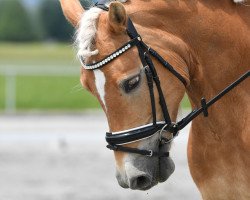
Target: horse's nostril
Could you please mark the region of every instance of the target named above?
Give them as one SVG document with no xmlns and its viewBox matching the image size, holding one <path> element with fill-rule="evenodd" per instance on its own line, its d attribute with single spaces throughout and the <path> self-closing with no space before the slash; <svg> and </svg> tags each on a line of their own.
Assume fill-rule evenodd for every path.
<svg viewBox="0 0 250 200">
<path fill-rule="evenodd" d="M 151 185 L 151 181 L 150 178 L 144 175 L 142 176 L 135 177 L 135 178 L 131 180 L 130 188 L 133 189 L 137 189 L 142 190 L 147 188 Z"/>
<path fill-rule="evenodd" d="M 137 179 L 137 184 L 139 188 L 144 188 L 149 186 L 150 182 L 150 180 L 145 176 L 139 176 Z"/>
</svg>

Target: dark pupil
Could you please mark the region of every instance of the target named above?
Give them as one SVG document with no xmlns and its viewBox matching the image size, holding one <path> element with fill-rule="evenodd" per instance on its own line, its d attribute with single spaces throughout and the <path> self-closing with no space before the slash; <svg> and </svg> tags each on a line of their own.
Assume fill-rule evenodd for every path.
<svg viewBox="0 0 250 200">
<path fill-rule="evenodd" d="M 136 77 L 135 77 L 129 80 L 125 81 L 124 86 L 125 92 L 127 92 L 127 93 L 131 91 L 136 88 L 139 84 L 140 77 L 138 76 Z"/>
</svg>

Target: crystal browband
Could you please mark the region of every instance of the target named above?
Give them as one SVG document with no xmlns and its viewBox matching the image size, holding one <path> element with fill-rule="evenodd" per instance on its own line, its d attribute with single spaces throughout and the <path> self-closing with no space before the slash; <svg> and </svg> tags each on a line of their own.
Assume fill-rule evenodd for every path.
<svg viewBox="0 0 250 200">
<path fill-rule="evenodd" d="M 111 54 L 107 56 L 102 60 L 98 62 L 91 64 L 85 64 L 84 60 L 83 60 L 82 56 L 79 56 L 79 59 L 83 67 L 84 68 L 88 70 L 92 70 L 100 68 L 105 65 L 107 64 L 124 53 L 130 49 L 134 46 L 138 44 L 141 39 L 142 38 L 138 37 L 133 39 L 121 47 Z"/>
</svg>

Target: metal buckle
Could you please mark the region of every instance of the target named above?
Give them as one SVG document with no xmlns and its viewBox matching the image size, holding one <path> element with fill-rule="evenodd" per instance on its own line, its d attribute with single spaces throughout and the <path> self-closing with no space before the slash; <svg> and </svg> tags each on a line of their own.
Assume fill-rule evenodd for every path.
<svg viewBox="0 0 250 200">
<path fill-rule="evenodd" d="M 148 155 L 145 156 L 152 157 L 153 155 L 153 151 L 151 150 L 149 150 L 150 154 Z"/>
<path fill-rule="evenodd" d="M 163 136 L 162 138 L 162 134 L 164 130 L 168 125 L 169 124 L 167 124 L 163 126 L 159 133 L 159 139 L 161 143 Z"/>
<path fill-rule="evenodd" d="M 162 136 L 163 131 L 165 131 L 164 129 L 169 125 L 167 124 L 165 125 L 164 125 L 162 129 L 160 131 L 159 139 L 161 143 L 163 140 L 163 144 L 167 144 L 173 141 L 173 140 L 177 135 L 178 137 L 179 132 L 177 132 L 174 136 L 174 133 L 172 132 L 166 131 L 167 132 L 171 134 L 171 137 L 170 138 L 166 138 Z M 172 126 L 175 127 L 177 126 L 177 124 L 173 123 L 172 122 Z"/>
</svg>

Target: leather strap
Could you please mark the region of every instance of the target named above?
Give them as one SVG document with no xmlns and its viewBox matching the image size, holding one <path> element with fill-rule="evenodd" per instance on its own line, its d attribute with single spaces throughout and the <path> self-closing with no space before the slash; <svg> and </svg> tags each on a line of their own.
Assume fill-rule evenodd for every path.
<svg viewBox="0 0 250 200">
<path fill-rule="evenodd" d="M 161 55 L 157 53 L 154 49 L 150 48 L 149 49 L 149 53 L 155 58 L 167 69 L 181 81 L 184 85 L 185 86 L 187 85 L 186 80 L 171 66 L 173 65 L 170 65 L 167 61 L 162 58 L 162 56 L 159 56 Z"/>
<path fill-rule="evenodd" d="M 151 71 L 147 65 L 146 67 L 144 67 L 145 72 L 147 80 L 150 96 L 151 102 L 151 106 L 153 121 L 153 125 L 155 126 L 157 121 L 156 114 L 156 108 L 154 92 L 153 87 L 153 76 L 151 72 Z"/>
<path fill-rule="evenodd" d="M 146 63 L 147 63 L 153 75 L 153 79 L 156 85 L 159 96 L 159 102 L 162 110 L 163 116 L 165 120 L 166 124 L 171 125 L 171 120 L 168 110 L 165 98 L 162 91 L 160 82 L 159 78 L 152 61 L 150 57 L 149 58 L 148 54 L 143 55 L 145 56 Z"/>
<path fill-rule="evenodd" d="M 105 11 L 109 11 L 109 8 L 106 6 L 107 0 L 102 0 L 98 1 L 95 5 L 95 7 L 97 7 Z"/>
<path fill-rule="evenodd" d="M 194 119 L 199 115 L 202 113 L 203 113 L 206 118 L 208 115 L 208 108 L 218 101 L 220 99 L 238 85 L 245 80 L 250 77 L 250 70 L 249 70 L 245 73 L 239 78 L 228 86 L 218 94 L 209 101 L 208 100 L 207 104 L 205 98 L 202 98 L 201 103 L 202 104 L 200 108 L 195 109 L 189 114 L 184 118 L 176 124 L 177 131 L 181 130 Z"/>
<path fill-rule="evenodd" d="M 152 157 L 169 157 L 169 152 L 157 152 L 150 150 L 142 150 L 135 148 L 126 147 L 119 145 L 109 145 L 111 144 L 107 145 L 107 148 L 111 149 L 109 150 L 118 151 L 122 151 L 122 152 L 138 154 L 145 156 Z"/>
</svg>

